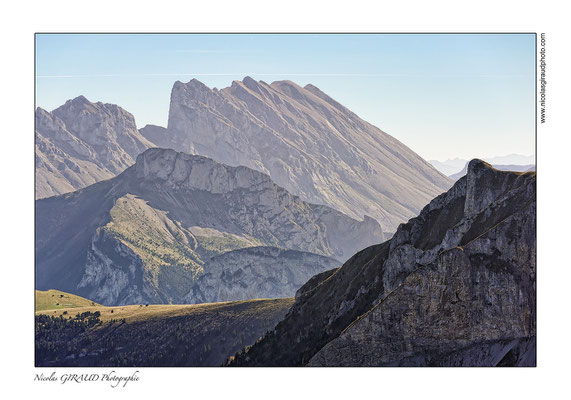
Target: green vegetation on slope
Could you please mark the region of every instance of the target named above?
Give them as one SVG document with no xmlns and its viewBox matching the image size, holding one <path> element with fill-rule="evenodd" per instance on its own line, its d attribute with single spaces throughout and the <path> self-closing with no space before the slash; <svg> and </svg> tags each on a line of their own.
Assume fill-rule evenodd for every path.
<svg viewBox="0 0 571 400">
<path fill-rule="evenodd" d="M 196 240 L 191 233 L 169 219 L 164 211 L 154 209 L 147 204 L 147 202 L 129 194 L 118 199 L 110 211 L 111 221 L 103 228 L 110 234 L 132 250 L 142 260 L 145 267 L 143 278 L 147 284 L 156 289 L 167 286 L 168 292 L 178 296 L 184 296 L 189 290 L 197 275 L 201 273 L 203 262 L 194 251 L 197 245 Z"/>
<path fill-rule="evenodd" d="M 177 221 L 170 219 L 166 212 L 152 207 L 146 201 L 128 193 L 117 200 L 110 212 L 111 221 L 103 229 L 130 249 L 140 258 L 144 266 L 143 281 L 156 293 L 170 293 L 170 298 L 156 299 L 160 302 L 168 303 L 173 299 L 179 299 L 186 295 L 199 275 L 203 272 L 204 260 L 229 251 L 262 244 L 261 242 L 249 237 L 243 237 L 207 228 L 193 227 L 187 230 Z"/>
<path fill-rule="evenodd" d="M 43 291 L 35 290 L 35 311 L 53 310 L 57 310 L 81 307 L 94 307 L 92 306 L 100 307 L 100 305 L 82 297 L 56 290 L 51 290 Z"/>
<path fill-rule="evenodd" d="M 264 245 L 264 242 L 249 237 L 245 238 L 236 235 L 210 230 L 216 232 L 210 235 L 197 235 L 195 236 L 198 241 L 198 247 L 196 251 L 206 259 L 228 252 L 244 248 Z"/>
</svg>

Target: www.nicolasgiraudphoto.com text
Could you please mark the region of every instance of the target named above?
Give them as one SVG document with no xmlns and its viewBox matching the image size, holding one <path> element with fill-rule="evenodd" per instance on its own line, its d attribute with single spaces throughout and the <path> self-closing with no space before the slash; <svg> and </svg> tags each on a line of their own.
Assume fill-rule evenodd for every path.
<svg viewBox="0 0 571 400">
<path fill-rule="evenodd" d="M 545 33 L 541 33 L 540 38 L 540 57 L 539 61 L 540 69 L 540 108 L 540 119 L 541 123 L 545 123 L 546 115 L 546 56 L 546 52 L 545 43 L 546 45 Z"/>
</svg>

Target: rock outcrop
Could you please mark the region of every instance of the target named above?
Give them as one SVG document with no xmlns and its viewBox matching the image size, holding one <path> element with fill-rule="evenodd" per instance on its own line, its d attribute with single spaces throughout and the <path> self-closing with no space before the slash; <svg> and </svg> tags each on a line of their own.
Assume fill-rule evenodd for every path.
<svg viewBox="0 0 571 400">
<path fill-rule="evenodd" d="M 500 170 L 506 171 L 523 172 L 530 172 L 536 170 L 535 164 L 519 165 L 509 164 L 511 165 L 504 165 L 492 164 L 493 168 Z M 467 161 L 462 170 L 459 172 L 449 175 L 449 178 L 455 180 L 455 181 L 462 177 L 466 175 L 468 166 L 468 162 Z"/>
<path fill-rule="evenodd" d="M 420 157 L 396 139 L 363 120 L 312 85 L 301 87 L 290 81 L 280 81 L 270 84 L 247 77 L 242 81 L 234 81 L 230 87 L 221 90 L 210 89 L 195 79 L 187 83 L 176 82 L 172 90 L 168 126 L 167 131 L 148 127 L 143 133 L 159 145 L 194 154 L 203 155 L 225 164 L 233 166 L 243 165 L 270 175 L 273 181 L 295 195 L 308 202 L 328 205 L 356 219 L 363 219 L 366 214 L 380 222 L 383 231 L 393 233 L 399 223 L 415 215 L 431 199 L 449 188 L 453 183 Z"/>
<path fill-rule="evenodd" d="M 36 288 L 41 289 L 55 288 L 84 296 L 105 305 L 146 302 L 157 303 L 180 303 L 188 295 L 199 277 L 209 272 L 207 268 L 212 257 L 239 249 L 260 246 L 291 250 L 295 252 L 265 250 L 263 256 L 255 251 L 238 253 L 244 262 L 243 267 L 233 265 L 234 271 L 243 270 L 257 258 L 267 265 L 280 266 L 281 271 L 261 267 L 256 271 L 265 274 L 243 289 L 242 294 L 232 290 L 232 296 L 263 297 L 293 296 L 301 283 L 312 275 L 339 264 L 332 259 L 343 261 L 356 251 L 383 240 L 379 224 L 371 218 L 358 221 L 326 206 L 307 203 L 273 183 L 269 176 L 245 167 L 230 167 L 201 156 L 190 155 L 166 149 L 151 148 L 140 155 L 134 165 L 115 178 L 95 184 L 76 192 L 36 201 Z M 213 261 L 214 274 L 221 267 Z M 277 282 L 272 286 L 274 280 L 285 283 L 284 289 Z M 309 252 L 314 255 L 303 255 L 296 252 Z M 238 260 L 228 254 L 228 260 Z M 315 260 L 314 264 L 302 260 Z"/>
<path fill-rule="evenodd" d="M 340 266 L 340 261 L 312 253 L 281 249 L 274 247 L 251 247 L 228 252 L 207 260 L 203 268 L 205 272 L 198 278 L 195 285 L 184 299 L 185 303 L 191 304 L 241 300 L 256 298 L 271 298 L 290 297 L 309 279 L 316 274 Z"/>
<path fill-rule="evenodd" d="M 36 109 L 36 198 L 42 198 L 74 191 L 100 181 L 113 177 L 132 164 L 140 153 L 154 145 L 139 133 L 132 115 L 116 105 L 91 102 L 82 96 L 78 96 L 50 113 L 40 108 Z"/>
<path fill-rule="evenodd" d="M 231 365 L 400 366 L 424 365 L 453 366 L 535 365 L 536 306 L 536 181 L 534 172 L 521 173 L 499 171 L 478 159 L 469 163 L 467 175 L 459 180 L 450 190 L 431 201 L 417 217 L 400 226 L 391 240 L 359 252 L 338 269 L 322 273 L 313 278 L 297 292 L 295 304 L 286 317 L 262 340 L 237 356 Z"/>
</svg>

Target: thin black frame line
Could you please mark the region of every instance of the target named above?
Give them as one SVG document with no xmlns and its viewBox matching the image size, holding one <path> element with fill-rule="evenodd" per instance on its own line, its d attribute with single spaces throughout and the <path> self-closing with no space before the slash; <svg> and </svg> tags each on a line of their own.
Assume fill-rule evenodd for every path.
<svg viewBox="0 0 571 400">
<path fill-rule="evenodd" d="M 262 35 L 266 34 L 285 35 L 325 34 L 330 35 L 399 35 L 403 34 L 418 35 L 427 35 L 431 34 L 440 35 L 458 34 L 471 35 L 502 35 L 506 34 L 525 35 L 535 35 L 535 80 L 534 84 L 535 94 L 535 163 L 537 172 L 537 88 L 537 32 L 35 32 L 33 48 L 34 50 L 34 92 L 33 96 L 34 100 L 34 150 L 35 152 L 36 138 L 35 132 L 36 126 L 36 120 L 35 116 L 36 106 L 36 68 L 37 64 L 36 51 L 36 39 L 38 35 L 61 34 L 110 35 L 116 34 L 165 35 L 222 35 L 257 34 Z M 33 284 L 34 302 L 34 308 L 33 315 L 35 317 L 36 279 L 35 237 L 36 229 L 36 212 L 35 201 L 36 190 L 35 157 L 34 160 L 34 267 L 34 280 Z M 207 368 L 209 367 L 191 366 L 182 367 L 168 366 L 160 366 L 155 367 L 116 367 L 119 368 Z M 36 365 L 36 356 L 34 351 L 34 368 L 70 368 L 62 366 L 55 366 L 49 367 Z M 75 368 L 107 368 L 109 367 L 97 366 L 95 367 L 72 367 Z M 536 272 L 536 312 L 537 310 L 537 270 Z M 492 367 L 464 367 L 467 368 L 494 368 Z M 300 368 L 292 366 L 290 367 L 276 367 L 279 368 Z M 537 338 L 536 340 L 536 361 L 537 359 Z M 320 368 L 338 368 L 336 367 L 317 367 Z M 537 314 L 536 317 L 536 330 L 538 329 L 537 324 Z M 439 367 L 442 368 L 457 368 L 455 367 Z M 383 368 L 381 367 L 366 367 L 369 368 Z M 537 237 L 537 224 L 536 226 L 536 239 Z M 35 330 L 35 318 L 33 329 Z M 536 255 L 536 266 L 537 264 L 537 253 Z M 240 367 L 243 368 L 253 368 L 251 367 Z M 35 344 L 35 334 L 34 336 L 34 346 Z"/>
<path fill-rule="evenodd" d="M 164 31 L 150 32 L 141 32 L 133 31 L 129 32 L 111 31 L 107 32 L 79 31 L 53 31 L 51 32 L 35 32 L 34 35 L 44 35 L 57 34 L 61 35 L 70 34 L 95 35 L 151 35 L 504 35 L 508 34 L 519 35 L 537 35 L 537 32 L 527 32 L 523 31 L 517 32 L 464 32 L 460 31 L 452 32 L 425 32 L 421 31 L 417 32 L 383 32 L 379 31 L 363 32 L 350 31 L 344 32 L 329 32 L 325 31 L 319 32 L 304 31 L 294 32 L 266 31 L 262 32 L 242 32 L 238 31 L 224 32 L 168 32 Z"/>
</svg>

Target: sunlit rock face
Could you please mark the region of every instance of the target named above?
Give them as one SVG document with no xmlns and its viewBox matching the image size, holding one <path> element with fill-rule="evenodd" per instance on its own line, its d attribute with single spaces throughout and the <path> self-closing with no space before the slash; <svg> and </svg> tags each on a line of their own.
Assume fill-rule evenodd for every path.
<svg viewBox="0 0 571 400">
<path fill-rule="evenodd" d="M 36 198 L 42 198 L 74 191 L 92 184 L 115 176 L 134 163 L 138 155 L 154 145 L 138 132 L 133 115 L 116 105 L 90 102 L 84 96 L 79 96 L 51 112 L 38 108 L 36 112 Z"/>
<path fill-rule="evenodd" d="M 268 174 L 275 183 L 308 202 L 328 205 L 360 221 L 367 215 L 378 221 L 385 232 L 393 234 L 398 224 L 417 214 L 428 201 L 449 188 L 452 182 L 402 143 L 365 121 L 312 85 L 301 87 L 290 81 L 278 81 L 270 84 L 247 77 L 242 81 L 234 81 L 231 86 L 220 90 L 209 88 L 195 79 L 187 83 L 176 82 L 172 88 L 168 127 L 164 132 L 150 127 L 144 133 L 162 146 L 190 153 L 203 155 L 225 164 L 233 166 L 243 165 Z"/>
</svg>

